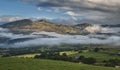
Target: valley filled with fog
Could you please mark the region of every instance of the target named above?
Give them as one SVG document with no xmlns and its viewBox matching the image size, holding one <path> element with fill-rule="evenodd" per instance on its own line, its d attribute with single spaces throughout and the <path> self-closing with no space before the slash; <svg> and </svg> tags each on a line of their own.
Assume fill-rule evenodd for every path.
<svg viewBox="0 0 120 70">
<path fill-rule="evenodd" d="M 103 34 L 91 33 L 90 33 L 86 35 L 76 35 L 64 34 L 60 34 L 53 32 L 47 32 L 43 31 L 37 32 L 33 32 L 29 34 L 16 34 L 12 33 L 9 29 L 1 28 L 0 29 L 0 47 L 8 48 L 9 47 L 27 47 L 32 46 L 47 45 L 54 45 L 69 44 L 88 44 L 109 45 L 119 46 L 120 44 L 120 37 L 119 34 L 120 36 L 119 32 L 118 34 L 119 30 L 118 28 L 111 28 L 101 31 Z M 112 34 L 106 34 L 105 35 L 106 31 L 107 33 L 112 32 Z M 113 30 L 114 31 L 109 31 L 109 30 Z"/>
</svg>

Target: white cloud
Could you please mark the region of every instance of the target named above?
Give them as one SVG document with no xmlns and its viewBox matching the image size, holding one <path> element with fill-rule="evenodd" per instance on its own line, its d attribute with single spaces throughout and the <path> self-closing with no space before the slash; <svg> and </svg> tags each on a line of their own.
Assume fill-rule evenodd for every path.
<svg viewBox="0 0 120 70">
<path fill-rule="evenodd" d="M 42 11 L 42 8 L 40 7 L 36 8 L 40 11 Z"/>
<path fill-rule="evenodd" d="M 65 13 L 70 16 L 73 20 L 77 21 L 78 19 L 75 17 L 80 15 L 78 14 L 73 13 L 75 12 L 69 11 Z"/>
<path fill-rule="evenodd" d="M 65 13 L 71 16 L 78 16 L 78 14 L 73 13 L 75 12 L 69 11 Z"/>
<path fill-rule="evenodd" d="M 14 16 L 0 16 L 0 21 L 1 23 L 5 23 L 14 21 L 24 19 L 22 17 Z"/>
</svg>

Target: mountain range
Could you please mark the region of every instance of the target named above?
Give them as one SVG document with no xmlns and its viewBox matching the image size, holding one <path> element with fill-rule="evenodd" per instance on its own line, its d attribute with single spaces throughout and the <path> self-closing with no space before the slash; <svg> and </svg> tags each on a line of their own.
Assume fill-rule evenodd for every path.
<svg viewBox="0 0 120 70">
<path fill-rule="evenodd" d="M 29 19 L 22 19 L 24 20 L 20 20 L 12 22 L 6 23 L 7 24 L 0 25 L 0 47 L 21 47 L 33 45 L 33 46 L 46 45 L 51 45 L 68 44 L 112 44 L 119 45 L 120 37 L 120 28 L 114 26 L 114 27 L 106 25 L 101 25 L 86 23 L 78 24 L 76 25 L 60 24 L 53 23 L 49 21 L 45 20 L 39 20 L 33 21 Z"/>
<path fill-rule="evenodd" d="M 86 34 L 94 33 L 97 34 L 95 33 L 102 34 L 110 34 L 108 35 L 115 33 L 120 33 L 119 29 L 120 25 L 120 24 L 112 25 L 106 25 L 108 24 L 101 25 L 86 23 L 79 24 L 75 25 L 61 24 L 57 24 L 44 19 L 39 20 L 35 21 L 33 21 L 29 19 L 22 19 L 24 20 L 20 20 L 12 22 L 11 22 L 1 25 L 0 26 L 0 27 L 4 28 L 8 28 L 9 29 L 14 33 L 25 33 L 38 32 L 42 31 L 51 32 L 55 32 L 61 34 L 83 34 L 81 35 Z"/>
<path fill-rule="evenodd" d="M 87 33 L 87 31 L 85 29 L 86 27 L 91 26 L 93 25 L 91 24 L 86 23 L 74 25 L 62 24 L 57 24 L 50 22 L 46 20 L 41 20 L 33 21 L 29 19 L 22 19 L 24 20 L 20 20 L 8 23 L 1 25 L 0 27 L 5 28 L 9 28 L 11 31 L 16 32 L 30 32 L 31 31 L 32 32 L 37 31 L 41 31 L 54 32 L 62 34 L 76 34 Z"/>
</svg>

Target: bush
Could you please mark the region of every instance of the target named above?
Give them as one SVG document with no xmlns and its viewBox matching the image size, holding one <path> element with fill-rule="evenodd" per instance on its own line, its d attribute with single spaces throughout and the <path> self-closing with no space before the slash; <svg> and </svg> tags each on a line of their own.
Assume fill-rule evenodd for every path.
<svg viewBox="0 0 120 70">
<path fill-rule="evenodd" d="M 78 53 L 82 53 L 82 51 L 78 51 Z"/>
<path fill-rule="evenodd" d="M 40 58 L 40 55 L 35 55 L 34 58 Z"/>
<path fill-rule="evenodd" d="M 71 58 L 66 55 L 68 54 L 64 53 L 61 55 L 60 56 L 59 52 L 43 52 L 45 53 L 41 53 L 41 55 L 37 55 L 33 58 L 39 58 L 46 59 L 59 60 L 67 61 L 71 61 Z"/>
<path fill-rule="evenodd" d="M 67 54 L 65 53 L 63 53 L 62 56 L 67 57 Z"/>
<path fill-rule="evenodd" d="M 4 55 L 1 56 L 3 57 L 10 57 L 12 55 L 6 54 Z"/>
<path fill-rule="evenodd" d="M 92 51 L 97 52 L 99 52 L 100 49 L 98 48 L 96 48 Z"/>
<path fill-rule="evenodd" d="M 78 60 L 82 61 L 85 57 L 83 56 L 79 56 Z"/>
<path fill-rule="evenodd" d="M 94 58 L 84 58 L 82 61 L 83 63 L 88 64 L 92 64 L 96 63 L 96 59 Z"/>
<path fill-rule="evenodd" d="M 111 59 L 105 62 L 105 66 L 111 67 L 115 67 L 116 65 L 119 66 L 120 66 L 120 60 L 116 59 Z"/>
</svg>

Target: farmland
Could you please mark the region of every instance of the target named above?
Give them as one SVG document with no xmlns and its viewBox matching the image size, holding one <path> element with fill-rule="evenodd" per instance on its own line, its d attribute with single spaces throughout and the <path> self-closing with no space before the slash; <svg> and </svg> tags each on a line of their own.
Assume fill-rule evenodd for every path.
<svg viewBox="0 0 120 70">
<path fill-rule="evenodd" d="M 79 53 L 71 55 L 69 55 L 73 57 L 76 56 L 82 56 L 89 57 L 93 57 L 100 61 L 104 60 L 115 59 L 120 59 L 120 56 L 107 54 L 102 52 L 81 52 L 83 53 Z"/>
<path fill-rule="evenodd" d="M 79 70 L 89 70 L 87 69 L 96 70 L 118 70 L 120 69 L 119 64 L 120 66 L 120 56 L 117 54 L 120 52 L 120 48 L 113 48 L 93 47 L 81 47 L 70 48 L 66 47 L 54 48 L 53 50 L 53 47 L 49 48 L 48 47 L 40 48 L 39 47 L 33 48 L 29 47 L 27 48 L 16 48 L 4 49 L 1 51 L 0 64 L 0 70 L 72 70 L 70 69 Z M 92 63 L 91 61 L 92 59 Z M 117 69 L 116 67 L 117 65 Z"/>
</svg>

